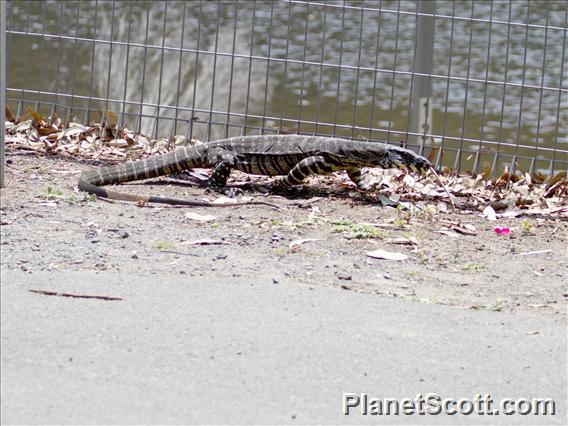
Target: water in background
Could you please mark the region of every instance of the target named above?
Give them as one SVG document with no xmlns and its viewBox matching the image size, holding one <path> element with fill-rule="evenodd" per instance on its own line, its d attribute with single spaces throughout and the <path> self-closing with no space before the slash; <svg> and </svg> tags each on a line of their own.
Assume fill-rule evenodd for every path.
<svg viewBox="0 0 568 426">
<path fill-rule="evenodd" d="M 159 136 L 191 133 L 200 139 L 215 139 L 242 133 L 246 124 L 248 134 L 257 133 L 259 127 L 393 141 L 406 137 L 412 77 L 398 72 L 412 72 L 415 40 L 416 8 L 415 2 L 375 1 L 345 3 L 355 8 L 342 8 L 339 1 L 328 5 L 264 1 L 250 2 L 59 2 L 8 2 L 8 29 L 21 33 L 8 35 L 8 88 L 60 94 L 31 94 L 21 90 L 9 90 L 7 98 L 44 102 L 43 109 L 51 104 L 72 105 L 76 116 L 85 120 L 84 110 L 93 111 L 89 119 L 100 117 L 97 111 L 126 112 L 125 124 Z M 537 158 L 535 169 L 548 170 L 554 157 L 566 169 L 568 142 L 568 119 L 565 103 L 567 84 L 565 60 L 567 6 L 565 1 L 497 2 L 437 1 L 436 9 L 433 62 L 433 75 L 459 77 L 464 81 L 432 77 L 433 135 L 444 135 L 444 163 L 453 167 L 457 149 L 463 149 L 462 167 L 470 168 L 473 160 L 466 152 L 481 152 L 481 163 L 494 160 L 496 151 L 503 155 L 499 163 L 510 164 L 512 154 L 528 158 L 518 162 L 527 169 L 531 158 Z M 492 21 L 548 25 L 550 29 L 486 22 L 492 12 Z M 537 88 L 505 86 L 502 81 L 533 86 Z M 465 81 L 473 79 L 502 82 L 498 84 Z M 481 145 L 479 139 L 498 142 Z M 450 16 L 484 20 L 454 19 Z M 557 90 L 540 90 L 540 85 Z M 361 11 L 361 4 L 371 9 Z"/>
</svg>

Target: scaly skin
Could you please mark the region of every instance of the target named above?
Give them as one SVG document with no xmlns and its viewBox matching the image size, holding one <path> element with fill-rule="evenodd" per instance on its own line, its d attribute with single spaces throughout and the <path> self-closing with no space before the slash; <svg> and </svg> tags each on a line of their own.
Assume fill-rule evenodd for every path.
<svg viewBox="0 0 568 426">
<path fill-rule="evenodd" d="M 268 203 L 256 201 L 243 203 L 216 203 L 151 196 L 127 194 L 102 188 L 103 185 L 116 184 L 162 176 L 194 168 L 213 168 L 208 184 L 214 187 L 224 187 L 232 169 L 251 174 L 271 176 L 278 176 L 276 184 L 283 187 L 300 184 L 306 177 L 315 174 L 328 174 L 334 171 L 345 170 L 350 178 L 361 188 L 365 188 L 361 173 L 362 167 L 400 168 L 423 172 L 430 170 L 431 164 L 427 159 L 409 150 L 384 144 L 325 137 L 294 135 L 261 135 L 237 137 L 191 146 L 179 148 L 174 151 L 155 157 L 97 169 L 83 173 L 79 179 L 79 189 L 100 197 L 118 200 L 204 207 L 228 207 L 244 205 L 265 205 L 274 206 Z"/>
</svg>

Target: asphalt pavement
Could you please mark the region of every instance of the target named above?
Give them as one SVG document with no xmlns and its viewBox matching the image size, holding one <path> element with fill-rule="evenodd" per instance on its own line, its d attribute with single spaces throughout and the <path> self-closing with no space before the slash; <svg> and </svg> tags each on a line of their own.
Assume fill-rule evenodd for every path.
<svg viewBox="0 0 568 426">
<path fill-rule="evenodd" d="M 322 286 L 267 282 L 243 276 L 232 279 L 200 279 L 179 274 L 138 276 L 109 272 L 29 272 L 1 270 L 1 334 L 2 378 L 1 411 L 3 424 L 200 424 L 204 423 L 241 424 L 361 424 L 567 424 L 567 346 L 566 323 L 557 317 L 468 310 L 446 306 L 398 300 Z M 506 399 L 554 398 L 556 415 L 418 415 L 364 415 L 361 403 L 344 414 L 346 397 L 353 406 L 357 397 L 362 402 L 365 394 L 377 403 L 385 398 L 416 399 L 417 394 L 456 399 L 475 399 L 476 394 L 489 394 L 494 401 Z M 49 296 L 30 292 L 30 289 L 119 297 L 120 301 Z"/>
</svg>

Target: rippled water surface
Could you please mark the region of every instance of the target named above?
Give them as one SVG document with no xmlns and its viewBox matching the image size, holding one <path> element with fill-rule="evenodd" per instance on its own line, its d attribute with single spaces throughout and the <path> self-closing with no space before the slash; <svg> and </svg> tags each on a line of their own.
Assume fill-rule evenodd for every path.
<svg viewBox="0 0 568 426">
<path fill-rule="evenodd" d="M 229 125 L 208 126 L 195 121 L 191 130 L 199 137 L 217 138 L 241 132 L 242 124 L 396 141 L 406 136 L 411 99 L 412 71 L 415 52 L 416 3 L 412 2 L 377 1 L 347 2 L 348 8 L 342 8 L 339 1 L 327 5 L 280 2 L 33 2 L 9 1 L 8 6 L 8 37 L 8 75 L 10 88 L 50 91 L 74 97 L 27 94 L 26 98 L 84 108 L 131 112 L 128 124 L 162 136 L 189 129 L 180 121 L 175 129 L 169 116 L 190 122 L 192 117 Z M 444 161 L 452 166 L 458 147 L 472 153 L 481 152 L 480 161 L 492 161 L 498 151 L 505 163 L 511 155 L 537 159 L 536 168 L 547 169 L 552 159 L 566 169 L 568 141 L 566 42 L 567 3 L 563 1 L 499 2 L 437 1 L 434 22 L 433 64 L 431 85 L 433 132 L 444 145 Z M 21 92 L 11 90 L 8 94 L 12 100 L 21 96 Z M 461 164 L 469 167 L 471 159 L 468 153 Z M 89 96 L 111 101 L 82 100 Z M 149 117 L 137 122 L 139 112 Z M 156 123 L 155 115 L 167 118 Z M 530 160 L 519 161 L 527 168 Z"/>
</svg>

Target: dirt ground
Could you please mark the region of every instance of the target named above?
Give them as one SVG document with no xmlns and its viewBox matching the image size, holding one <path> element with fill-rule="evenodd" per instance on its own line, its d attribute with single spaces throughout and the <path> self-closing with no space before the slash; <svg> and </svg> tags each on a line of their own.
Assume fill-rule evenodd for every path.
<svg viewBox="0 0 568 426">
<path fill-rule="evenodd" d="M 5 188 L 1 189 L 1 268 L 29 271 L 86 270 L 111 270 L 123 272 L 126 280 L 129 273 L 155 274 L 158 286 L 161 273 L 173 271 L 207 281 L 222 277 L 260 277 L 268 285 L 329 286 L 365 293 L 372 297 L 402 298 L 418 302 L 451 305 L 466 309 L 523 312 L 553 316 L 562 321 L 566 321 L 568 262 L 567 250 L 568 222 L 559 219 L 513 218 L 490 222 L 478 212 L 449 213 L 436 211 L 436 205 L 409 209 L 381 206 L 373 197 L 361 193 L 335 176 L 313 179 L 284 196 L 246 193 L 280 206 L 279 211 L 263 206 L 220 208 L 183 208 L 94 200 L 77 190 L 77 177 L 90 166 L 55 158 L 18 155 L 8 157 Z M 148 183 L 121 185 L 120 190 L 179 198 L 214 199 L 218 197 L 197 186 L 161 179 Z M 366 254 L 377 250 L 399 253 L 408 256 L 406 260 L 375 259 Z M 509 227 L 510 235 L 498 235 L 495 226 Z"/>
</svg>

